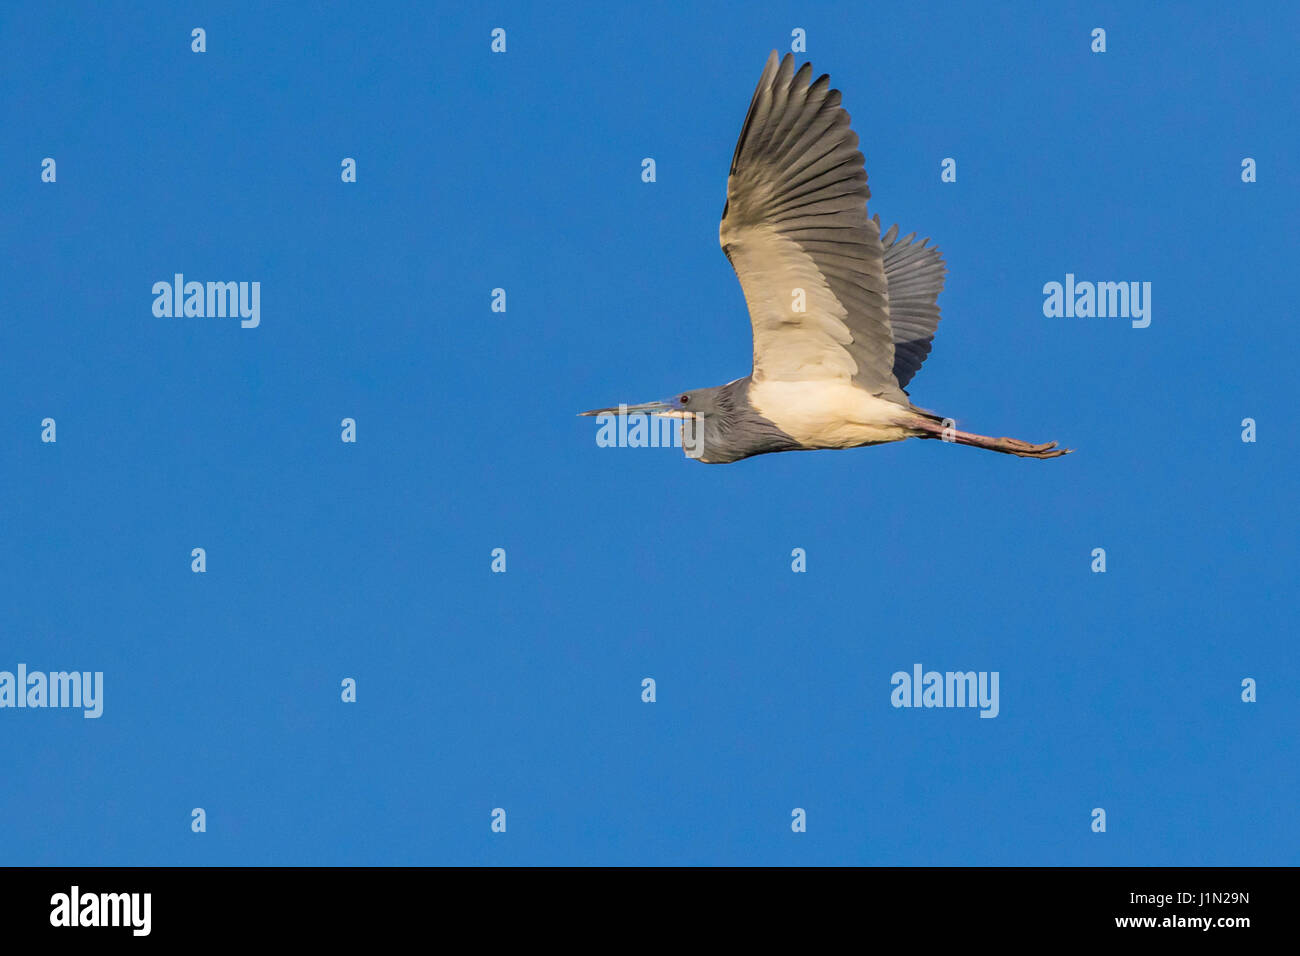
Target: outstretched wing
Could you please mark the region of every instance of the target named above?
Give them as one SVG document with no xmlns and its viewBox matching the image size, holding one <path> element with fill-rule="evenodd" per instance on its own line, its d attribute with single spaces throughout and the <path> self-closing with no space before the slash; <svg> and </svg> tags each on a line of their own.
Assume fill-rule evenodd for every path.
<svg viewBox="0 0 1300 956">
<path fill-rule="evenodd" d="M 773 51 L 758 83 L 732 161 L 719 239 L 742 285 L 753 327 L 754 381 L 848 380 L 871 393 L 907 403 L 894 375 L 895 345 L 891 330 L 883 253 L 878 224 L 867 216 L 866 202 L 870 194 L 857 136 L 825 74 L 810 84 L 811 65 L 806 63 L 795 73 L 792 54 L 779 61 Z"/>
<path fill-rule="evenodd" d="M 898 225 L 893 225 L 883 236 L 884 264 L 888 285 L 889 312 L 895 350 L 893 371 L 900 387 L 905 388 L 931 351 L 931 345 L 940 317 L 937 298 L 943 288 L 947 271 L 938 248 L 928 245 L 928 238 L 915 243 L 915 232 L 899 240 Z M 879 220 L 876 216 L 874 221 L 879 228 Z"/>
</svg>

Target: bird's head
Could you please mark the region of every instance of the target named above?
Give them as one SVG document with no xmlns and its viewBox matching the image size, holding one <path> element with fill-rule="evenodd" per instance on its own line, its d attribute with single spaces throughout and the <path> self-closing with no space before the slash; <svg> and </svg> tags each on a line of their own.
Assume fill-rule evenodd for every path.
<svg viewBox="0 0 1300 956">
<path fill-rule="evenodd" d="M 677 393 L 669 398 L 659 401 L 590 410 L 579 414 L 587 416 L 644 415 L 682 420 L 680 439 L 687 456 L 706 461 L 710 459 L 704 455 L 708 430 L 726 428 L 725 400 L 720 394 L 721 388 L 704 388 Z"/>
<path fill-rule="evenodd" d="M 579 414 L 589 416 L 648 415 L 681 419 L 682 444 L 687 456 L 705 463 L 727 463 L 770 451 L 789 450 L 799 447 L 796 442 L 752 410 L 747 399 L 748 379 L 739 379 L 722 386 L 685 391 L 661 401 L 591 410 Z"/>
<path fill-rule="evenodd" d="M 577 415 L 656 415 L 660 418 L 692 420 L 705 418 L 719 411 L 717 389 L 695 389 L 694 392 L 680 392 L 660 402 L 643 402 L 639 405 L 619 405 L 609 408 L 594 408 L 590 411 L 580 411 Z"/>
<path fill-rule="evenodd" d="M 665 400 L 629 405 L 625 404 L 614 407 L 590 410 L 578 414 L 584 416 L 617 415 L 639 414 L 688 420 L 702 419 L 723 412 L 719 401 L 721 388 L 704 388 L 679 393 Z"/>
<path fill-rule="evenodd" d="M 682 444 L 688 457 L 709 464 L 727 463 L 770 452 L 796 450 L 802 446 L 773 423 L 756 412 L 748 400 L 749 377 L 720 386 L 681 392 L 666 400 L 635 405 L 625 405 L 579 413 L 588 416 L 641 414 L 682 419 Z"/>
</svg>

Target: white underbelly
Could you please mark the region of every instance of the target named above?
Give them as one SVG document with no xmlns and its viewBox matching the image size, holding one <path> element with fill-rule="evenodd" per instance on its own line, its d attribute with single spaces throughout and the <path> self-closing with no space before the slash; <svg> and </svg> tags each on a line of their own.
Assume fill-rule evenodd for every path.
<svg viewBox="0 0 1300 956">
<path fill-rule="evenodd" d="M 839 448 L 901 440 L 919 433 L 903 424 L 911 413 L 897 404 L 874 396 L 844 380 L 822 380 L 793 382 L 769 381 L 749 383 L 749 400 L 754 409 L 800 443 L 811 448 Z"/>
</svg>

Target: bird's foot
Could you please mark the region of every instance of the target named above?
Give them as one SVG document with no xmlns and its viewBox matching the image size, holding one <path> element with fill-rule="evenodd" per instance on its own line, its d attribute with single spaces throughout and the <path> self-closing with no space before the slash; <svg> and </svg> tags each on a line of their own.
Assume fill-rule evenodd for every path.
<svg viewBox="0 0 1300 956">
<path fill-rule="evenodd" d="M 1035 444 L 1007 437 L 991 439 L 992 444 L 985 446 L 994 450 L 1018 456 L 1044 459 L 1058 457 L 1071 453 L 1074 449 L 1062 449 L 1057 447 L 1058 443 L 1054 442 Z"/>
<path fill-rule="evenodd" d="M 1008 437 L 993 437 L 957 430 L 948 425 L 928 419 L 922 419 L 915 422 L 914 426 L 926 433 L 926 437 L 937 438 L 948 442 L 983 448 L 1020 457 L 1043 459 L 1059 457 L 1070 453 L 1074 450 L 1058 448 L 1056 442 L 1036 444 Z"/>
</svg>

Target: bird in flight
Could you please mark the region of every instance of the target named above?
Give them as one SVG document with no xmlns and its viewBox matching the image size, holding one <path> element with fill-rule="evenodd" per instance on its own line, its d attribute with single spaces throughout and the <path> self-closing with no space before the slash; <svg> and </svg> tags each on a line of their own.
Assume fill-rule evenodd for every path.
<svg viewBox="0 0 1300 956">
<path fill-rule="evenodd" d="M 795 69 L 792 54 L 779 59 L 773 50 L 758 82 L 732 159 L 719 240 L 742 286 L 753 329 L 752 374 L 721 386 L 684 392 L 666 401 L 591 410 L 580 415 L 650 414 L 691 420 L 698 461 L 723 464 L 771 452 L 858 447 L 916 438 L 938 439 L 1023 457 L 1052 459 L 1071 450 L 955 430 L 952 420 L 912 404 L 905 389 L 928 355 L 940 316 L 936 302 L 947 272 L 938 249 L 892 227 L 882 236 L 878 217 L 868 218 L 866 203 L 870 195 L 859 140 L 826 74 L 810 83 L 811 63 Z"/>
</svg>

